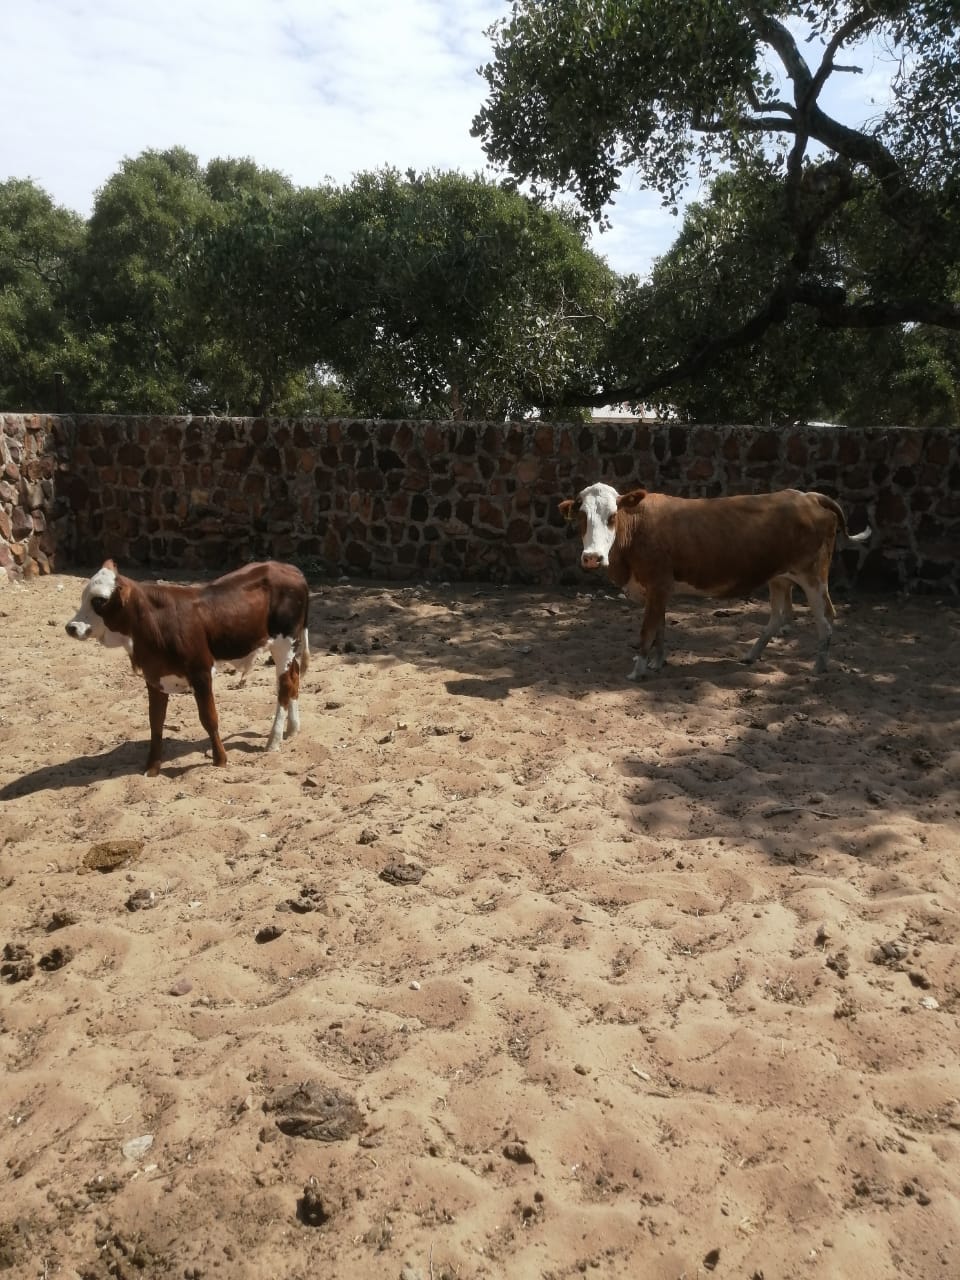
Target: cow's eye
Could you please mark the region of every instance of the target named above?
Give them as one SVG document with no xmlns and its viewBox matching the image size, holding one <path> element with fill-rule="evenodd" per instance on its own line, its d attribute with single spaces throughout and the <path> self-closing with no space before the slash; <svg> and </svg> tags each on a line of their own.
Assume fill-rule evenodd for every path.
<svg viewBox="0 0 960 1280">
<path fill-rule="evenodd" d="M 615 526 L 616 518 L 615 512 L 607 518 L 607 524 L 609 528 L 613 528 Z"/>
<path fill-rule="evenodd" d="M 91 599 L 91 607 L 96 614 L 101 615 L 106 607 L 107 599 L 102 597 L 95 597 Z"/>
</svg>

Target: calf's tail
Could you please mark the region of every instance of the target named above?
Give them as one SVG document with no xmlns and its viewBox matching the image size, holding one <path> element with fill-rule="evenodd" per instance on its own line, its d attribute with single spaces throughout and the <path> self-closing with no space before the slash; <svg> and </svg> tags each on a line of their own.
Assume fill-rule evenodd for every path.
<svg viewBox="0 0 960 1280">
<path fill-rule="evenodd" d="M 298 651 L 297 656 L 301 677 L 307 673 L 309 666 L 310 656 L 308 622 L 309 618 L 309 592 L 305 584 L 298 638 Z"/>
<path fill-rule="evenodd" d="M 872 531 L 869 525 L 861 532 L 855 535 L 850 534 L 846 522 L 845 515 L 841 506 L 833 499 L 826 495 L 811 491 L 810 496 L 814 497 L 822 507 L 834 513 L 838 519 L 840 528 L 844 536 L 848 541 L 856 543 L 864 543 L 870 538 Z"/>
</svg>

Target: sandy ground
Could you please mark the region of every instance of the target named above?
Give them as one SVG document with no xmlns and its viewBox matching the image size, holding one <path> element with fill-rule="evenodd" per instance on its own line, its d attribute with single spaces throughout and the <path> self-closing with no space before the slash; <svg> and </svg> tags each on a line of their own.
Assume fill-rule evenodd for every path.
<svg viewBox="0 0 960 1280">
<path fill-rule="evenodd" d="M 831 672 L 814 678 L 808 617 L 754 669 L 738 664 L 765 616 L 760 602 L 728 609 L 692 600 L 671 610 L 668 668 L 641 687 L 626 683 L 638 612 L 612 593 L 344 585 L 315 587 L 302 734 L 277 755 L 262 752 L 273 709 L 273 671 L 258 665 L 242 690 L 228 674 L 216 686 L 229 765 L 215 770 L 190 697 L 172 700 L 162 776 L 145 780 L 146 694 L 122 654 L 64 636 L 84 580 L 62 574 L 24 586 L 0 585 L 0 944 L 9 946 L 0 997 L 0 1270 L 18 1277 L 251 1277 L 558 1280 L 562 1277 L 955 1277 L 960 1275 L 960 847 L 960 612 L 940 601 L 860 598 L 841 604 Z M 87 870 L 83 860 L 103 840 L 128 840 L 134 860 L 111 871 Z M 426 869 L 420 883 L 388 883 L 381 870 L 410 862 Z M 302 1089 L 291 1112 L 270 1107 L 302 1081 Z"/>
</svg>

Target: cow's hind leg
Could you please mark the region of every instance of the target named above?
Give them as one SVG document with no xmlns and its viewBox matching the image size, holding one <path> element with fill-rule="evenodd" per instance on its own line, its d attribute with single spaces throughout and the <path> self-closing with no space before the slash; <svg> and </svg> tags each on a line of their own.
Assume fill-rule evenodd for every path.
<svg viewBox="0 0 960 1280">
<path fill-rule="evenodd" d="M 148 758 L 145 769 L 145 777 L 155 777 L 159 775 L 162 748 L 162 738 L 169 699 L 169 695 L 162 690 L 151 685 L 147 685 L 151 734 Z"/>
<path fill-rule="evenodd" d="M 817 575 L 811 574 L 798 579 L 811 611 L 816 627 L 818 642 L 814 669 L 817 674 L 827 671 L 827 660 L 832 634 L 831 619 L 836 616 L 834 607 L 829 595 L 827 583 Z"/>
<path fill-rule="evenodd" d="M 226 765 L 226 752 L 219 733 L 219 720 L 213 693 L 211 672 L 206 672 L 191 678 L 191 686 L 193 690 L 201 723 L 211 739 L 212 755 L 214 765 L 221 767 Z"/>
<path fill-rule="evenodd" d="M 792 595 L 793 583 L 785 577 L 772 578 L 769 584 L 770 598 L 770 615 L 769 620 L 744 660 L 748 664 L 755 662 L 760 656 L 770 639 L 783 633 L 792 620 Z"/>
<path fill-rule="evenodd" d="M 297 655 L 299 645 L 294 638 L 282 636 L 271 638 L 269 648 L 275 664 L 277 679 L 277 702 L 274 720 L 267 743 L 267 750 L 280 751 L 284 736 L 292 737 L 300 729 L 299 703 L 300 665 Z"/>
</svg>

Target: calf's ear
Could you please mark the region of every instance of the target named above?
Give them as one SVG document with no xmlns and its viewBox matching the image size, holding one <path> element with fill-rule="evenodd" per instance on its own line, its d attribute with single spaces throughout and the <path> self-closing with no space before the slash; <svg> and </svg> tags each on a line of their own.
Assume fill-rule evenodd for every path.
<svg viewBox="0 0 960 1280">
<path fill-rule="evenodd" d="M 561 514 L 566 521 L 571 521 L 573 518 L 576 499 L 568 499 L 559 502 L 559 510 Z"/>
<path fill-rule="evenodd" d="M 647 491 L 641 488 L 619 496 L 617 503 L 618 508 L 628 511 L 635 511 L 647 495 Z"/>
</svg>

